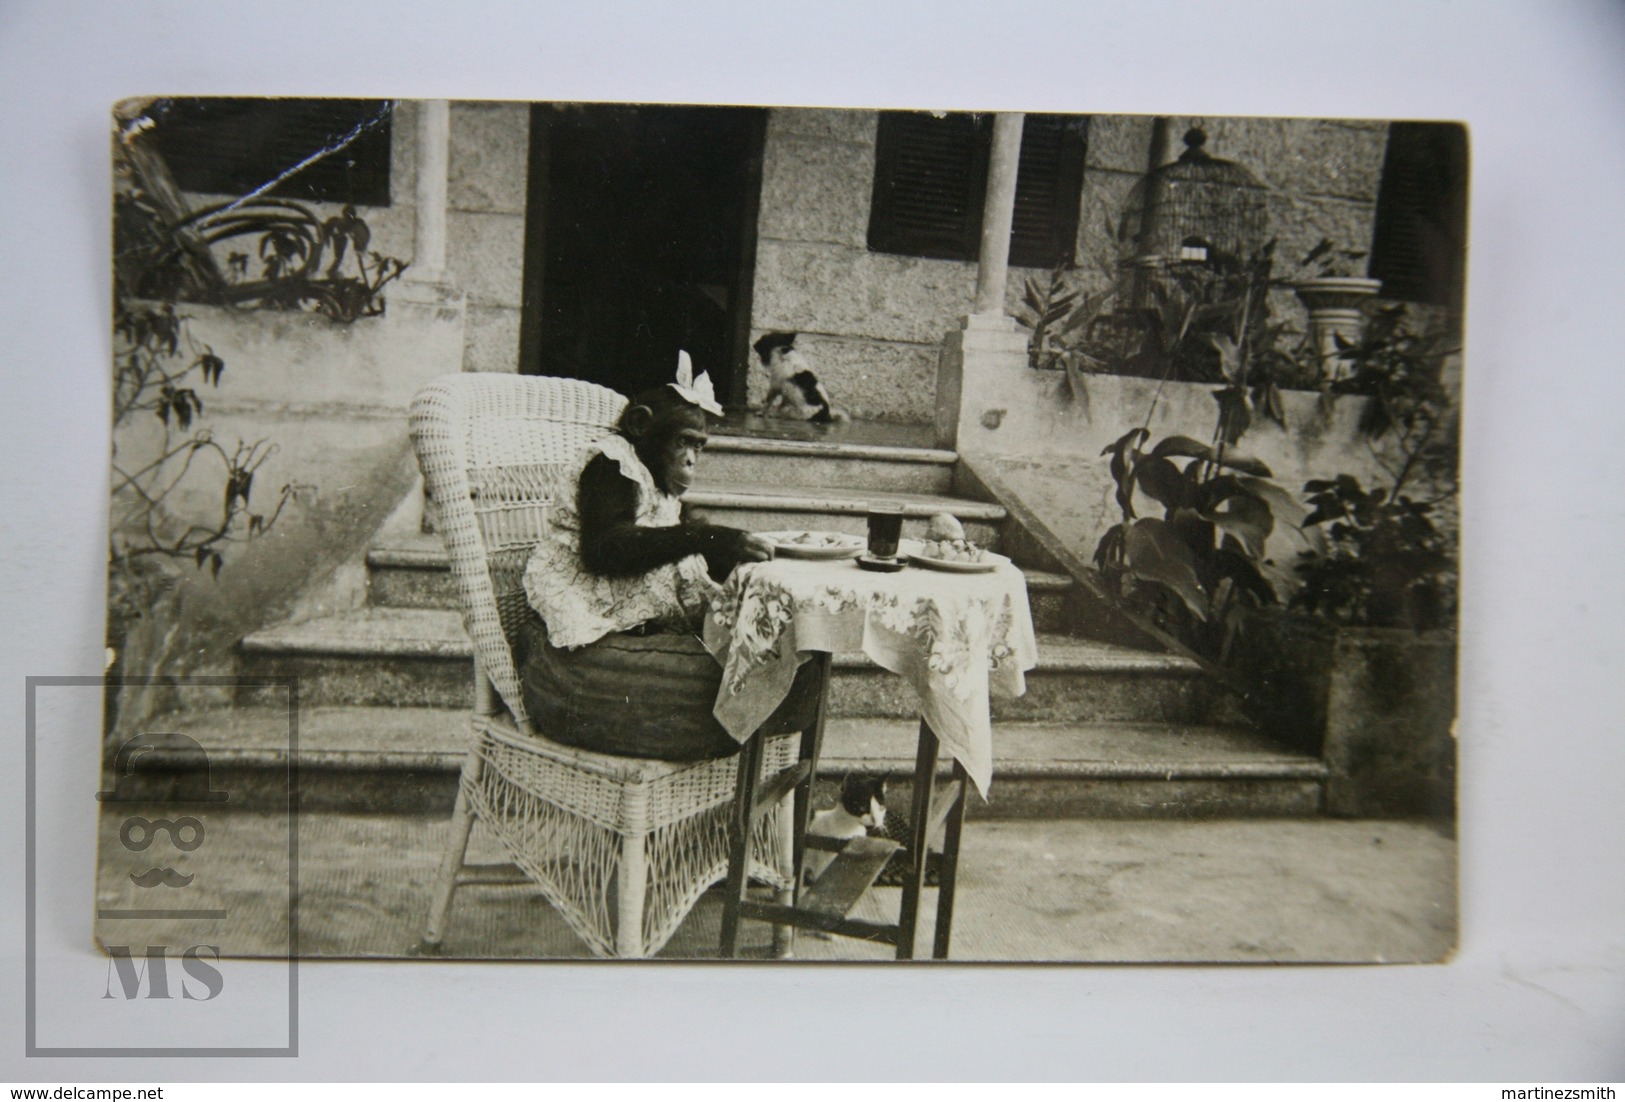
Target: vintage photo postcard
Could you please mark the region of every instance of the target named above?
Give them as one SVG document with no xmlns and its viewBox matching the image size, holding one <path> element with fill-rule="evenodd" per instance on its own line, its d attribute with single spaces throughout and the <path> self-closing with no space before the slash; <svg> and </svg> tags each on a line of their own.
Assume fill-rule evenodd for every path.
<svg viewBox="0 0 1625 1102">
<path fill-rule="evenodd" d="M 96 931 L 127 991 L 160 978 L 207 998 L 234 957 L 1036 962 L 1442 962 L 1456 946 L 1455 742 L 1459 452 L 1469 139 L 1458 122 L 392 100 L 148 98 L 113 109 L 113 421 L 106 704 Z"/>
</svg>

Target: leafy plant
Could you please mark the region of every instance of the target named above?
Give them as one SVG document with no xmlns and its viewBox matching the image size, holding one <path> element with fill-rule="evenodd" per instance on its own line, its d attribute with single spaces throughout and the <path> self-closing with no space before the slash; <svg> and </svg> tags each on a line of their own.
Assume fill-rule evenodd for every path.
<svg viewBox="0 0 1625 1102">
<path fill-rule="evenodd" d="M 289 200 L 261 199 L 212 205 L 166 226 L 157 209 L 137 191 L 120 197 L 119 224 L 130 247 L 120 247 L 125 282 L 134 295 L 225 305 L 250 303 L 272 308 L 314 310 L 342 323 L 384 313 L 381 290 L 405 271 L 407 263 L 367 249 L 371 231 L 352 205 L 324 221 L 306 206 Z M 188 238 L 208 249 L 247 237 L 261 267 L 258 277 L 250 275 L 248 252 L 231 251 L 224 274 L 216 265 L 197 264 L 197 251 L 186 243 Z"/>
<path fill-rule="evenodd" d="M 1275 527 L 1275 504 L 1291 505 L 1290 497 L 1272 481 L 1270 469 L 1258 459 L 1227 451 L 1222 438 L 1212 446 L 1181 435 L 1165 437 L 1147 451 L 1148 429 L 1137 426 L 1106 448 L 1122 519 L 1104 533 L 1095 550 L 1094 563 L 1116 596 L 1139 605 L 1161 627 L 1174 632 L 1197 651 L 1222 662 L 1245 609 L 1278 603 L 1276 592 L 1260 568 L 1266 563 L 1266 544 Z M 1161 505 L 1162 517 L 1140 516 L 1136 508 L 1136 493 Z"/>
<path fill-rule="evenodd" d="M 116 146 L 127 183 L 115 197 L 115 272 L 120 290 L 129 297 L 223 305 L 251 303 L 270 308 L 310 309 L 344 323 L 384 313 L 383 287 L 402 275 L 408 263 L 370 250 L 371 230 L 353 205 L 345 205 L 337 215 L 322 219 L 308 206 L 290 200 L 249 195 L 189 212 L 160 156 L 145 144 L 143 125 L 128 126 Z M 259 262 L 259 273 L 251 273 L 251 255 Z M 216 251 L 228 249 L 223 269 Z"/>
<path fill-rule="evenodd" d="M 1432 522 L 1433 505 L 1404 495 L 1392 498 L 1385 488 L 1366 491 L 1355 477 L 1343 473 L 1333 480 L 1311 480 L 1304 489 L 1313 508 L 1303 527 L 1324 525 L 1330 539 L 1327 551 L 1303 551 L 1296 569 L 1305 586 L 1292 597 L 1291 606 L 1324 616 L 1336 623 L 1358 626 L 1407 627 L 1420 631 L 1447 626 L 1454 617 L 1456 581 L 1453 558 L 1446 539 Z"/>
<path fill-rule="evenodd" d="M 218 388 L 227 364 L 209 346 L 197 344 L 172 304 L 129 303 L 120 297 L 115 304 L 113 505 L 110 605 L 116 619 L 126 621 L 140 617 L 155 595 L 173 588 L 174 579 L 148 561 L 186 562 L 217 576 L 224 565 L 224 547 L 268 532 L 298 491 L 292 484 L 282 486 L 266 512 L 251 511 L 255 475 L 276 448 L 264 440 L 225 446 L 200 421 L 206 411 L 200 388 Z M 209 468 L 220 485 L 220 512 L 209 517 L 187 519 L 176 516 L 167 503 L 184 480 L 207 478 Z M 141 441 L 139 466 L 119 456 L 138 416 L 152 414 L 161 426 L 157 444 Z"/>
<path fill-rule="evenodd" d="M 1368 256 L 1368 250 L 1347 248 L 1328 237 L 1323 237 L 1300 262 L 1301 279 L 1364 277 L 1363 265 L 1358 264 Z"/>
<path fill-rule="evenodd" d="M 1355 476 L 1344 473 L 1331 480 L 1311 480 L 1303 489 L 1312 508 L 1303 527 L 1321 526 L 1328 536 L 1327 548 L 1302 552 L 1295 571 L 1305 584 L 1291 604 L 1343 624 L 1362 626 L 1406 626 L 1419 631 L 1448 625 L 1454 617 L 1456 586 L 1454 540 L 1434 522 L 1440 506 L 1454 498 L 1459 478 L 1459 436 L 1456 410 L 1443 379 L 1444 365 L 1457 348 L 1453 336 L 1419 331 L 1405 306 L 1398 304 L 1375 313 L 1360 343 L 1342 342 L 1353 372 L 1331 387 L 1329 401 L 1342 394 L 1366 395 L 1358 426 L 1390 485 L 1366 490 Z"/>
<path fill-rule="evenodd" d="M 1056 370 L 1075 365 L 1077 359 L 1090 359 L 1083 344 L 1083 335 L 1098 313 L 1102 295 L 1090 296 L 1072 282 L 1069 268 L 1059 267 L 1050 272 L 1047 280 L 1042 283 L 1030 276 L 1025 279 L 1023 297 L 1016 313 L 1017 321 L 1030 330 L 1028 353 L 1030 367 L 1042 370 Z"/>
<path fill-rule="evenodd" d="M 1459 455 L 1456 410 L 1444 382 L 1444 365 L 1460 349 L 1456 338 L 1447 332 L 1420 330 L 1406 305 L 1396 304 L 1377 311 L 1368 322 L 1360 342 L 1339 341 L 1339 347 L 1351 369 L 1347 377 L 1329 384 L 1325 401 L 1334 402 L 1342 395 L 1364 395 L 1368 398 L 1357 425 L 1392 478 L 1391 495 L 1396 495 L 1418 477 L 1429 484 L 1436 493 L 1453 492 Z"/>
<path fill-rule="evenodd" d="M 1081 392 L 1080 374 L 1105 373 L 1180 381 L 1221 383 L 1219 399 L 1227 443 L 1235 444 L 1258 415 L 1285 425 L 1281 386 L 1310 373 L 1303 336 L 1270 314 L 1269 295 L 1275 243 L 1269 242 L 1250 258 L 1237 258 L 1214 252 L 1205 263 L 1179 265 L 1136 277 L 1145 281 L 1140 305 L 1125 284 L 1127 277 L 1107 267 L 1105 289 L 1086 294 L 1067 270 L 1057 269 L 1044 284 L 1029 276 L 1017 318 L 1029 331 L 1029 364 L 1038 369 L 1065 369 Z"/>
<path fill-rule="evenodd" d="M 206 421 L 206 401 L 221 386 L 229 365 L 212 347 L 197 340 L 174 301 L 218 279 L 208 241 L 169 213 L 179 209 L 179 193 L 150 150 L 131 149 L 123 140 L 115 144 L 117 176 L 123 183 L 115 204 L 112 507 L 109 552 L 108 642 L 113 666 L 123 676 L 156 679 L 157 684 L 109 691 L 108 722 L 136 723 L 163 704 L 159 690 L 165 674 L 188 661 L 179 606 L 184 577 L 204 571 L 218 579 L 231 547 L 268 534 L 302 489 L 288 482 L 269 495 L 255 483 L 276 446 L 267 440 L 223 442 Z M 281 236 L 261 248 L 280 264 L 306 247 L 305 262 L 330 247 L 340 262 L 339 238 L 358 248 L 356 227 L 341 217 L 313 237 Z M 344 276 L 326 286 L 341 310 L 368 309 L 364 298 L 342 290 Z M 147 161 L 146 178 L 158 177 L 159 187 L 143 191 L 136 165 Z M 266 287 L 296 286 L 271 280 Z"/>
</svg>

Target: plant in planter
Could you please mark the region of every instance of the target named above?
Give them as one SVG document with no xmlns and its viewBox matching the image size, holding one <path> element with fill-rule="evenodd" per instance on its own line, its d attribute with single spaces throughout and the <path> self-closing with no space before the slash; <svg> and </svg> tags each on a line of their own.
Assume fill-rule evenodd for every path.
<svg viewBox="0 0 1625 1102">
<path fill-rule="evenodd" d="M 1251 698 L 1256 714 L 1277 735 L 1321 754 L 1328 767 L 1327 810 L 1342 815 L 1426 815 L 1447 818 L 1453 806 L 1454 766 L 1456 556 L 1452 525 L 1439 514 L 1457 492 L 1456 413 L 1440 377 L 1454 342 L 1414 331 L 1402 306 L 1378 313 L 1362 342 L 1351 351 L 1357 371 L 1333 390 L 1368 390 L 1359 426 L 1390 481 L 1369 489 L 1351 474 L 1307 481 L 1304 491 L 1311 509 L 1302 527 L 1323 534 L 1323 546 L 1301 553 L 1295 569 L 1303 584 L 1287 603 L 1297 617 L 1253 617 L 1242 634 L 1240 665 L 1257 688 Z"/>
<path fill-rule="evenodd" d="M 1339 625 L 1405 628 L 1418 632 L 1448 627 L 1454 620 L 1455 584 L 1454 562 L 1446 538 L 1432 522 L 1433 504 L 1402 495 L 1390 498 L 1387 488 L 1364 490 L 1357 478 L 1344 473 L 1333 480 L 1312 480 L 1304 486 L 1312 510 L 1302 527 L 1324 525 L 1329 537 L 1326 551 L 1303 551 L 1296 569 L 1305 584 L 1291 599 L 1290 607 L 1317 614 Z"/>
<path fill-rule="evenodd" d="M 1115 287 L 1108 286 L 1104 291 L 1088 292 L 1077 283 L 1074 271 L 1064 266 L 1053 269 L 1042 283 L 1030 275 L 1024 282 L 1023 297 L 1015 315 L 1017 322 L 1029 330 L 1028 365 L 1037 370 L 1059 370 L 1067 372 L 1074 398 L 1087 399 L 1078 376 L 1107 368 L 1121 357 L 1121 349 L 1100 331 L 1102 323 L 1109 315 L 1103 310 L 1115 297 Z"/>
<path fill-rule="evenodd" d="M 1340 379 L 1348 373 L 1349 366 L 1342 352 L 1360 341 L 1364 327 L 1366 306 L 1381 289 L 1381 281 L 1365 277 L 1362 262 L 1368 253 L 1364 250 L 1341 246 L 1329 238 L 1324 238 L 1304 257 L 1300 266 L 1305 275 L 1290 284 L 1308 311 L 1310 340 L 1319 357 L 1319 371 L 1322 381 Z"/>
<path fill-rule="evenodd" d="M 1344 350 L 1352 373 L 1325 387 L 1323 401 L 1333 404 L 1348 395 L 1364 402 L 1357 426 L 1389 484 L 1366 492 L 1355 477 L 1344 473 L 1331 480 L 1313 480 L 1303 488 L 1312 508 L 1304 527 L 1324 524 L 1334 544 L 1329 552 L 1306 552 L 1298 571 L 1310 580 L 1323 571 L 1316 563 L 1324 556 L 1358 559 L 1371 571 L 1406 574 L 1438 565 L 1432 557 L 1407 558 L 1379 571 L 1376 564 L 1385 556 L 1434 546 L 1450 562 L 1454 561 L 1453 541 L 1433 527 L 1433 515 L 1456 496 L 1459 470 L 1459 418 L 1444 377 L 1445 365 L 1459 350 L 1454 334 L 1419 330 L 1405 305 L 1397 303 L 1374 314 L 1361 341 Z M 1362 612 L 1353 619 L 1371 623 L 1396 623 L 1397 598 L 1376 593 L 1374 606 L 1361 600 Z M 1418 630 L 1436 625 L 1419 621 Z"/>
<path fill-rule="evenodd" d="M 115 196 L 115 275 L 120 291 L 132 298 L 223 305 L 254 304 L 266 308 L 311 309 L 342 323 L 384 313 L 383 287 L 402 276 L 408 263 L 370 250 L 371 230 L 352 204 L 325 220 L 305 204 L 283 199 L 250 195 L 189 211 L 161 156 L 144 141 L 144 116 L 128 124 L 115 143 L 116 172 L 122 183 Z M 261 268 L 252 274 L 252 251 Z"/>
<path fill-rule="evenodd" d="M 1286 323 L 1272 317 L 1268 299 L 1274 255 L 1273 240 L 1250 257 L 1239 258 L 1213 252 L 1206 261 L 1172 265 L 1151 278 L 1103 264 L 1102 289 L 1086 293 L 1072 270 L 1056 269 L 1045 283 L 1028 277 L 1016 319 L 1029 330 L 1029 364 L 1036 369 L 1067 370 L 1075 398 L 1084 396 L 1083 375 L 1098 373 L 1223 384 L 1222 406 L 1234 443 L 1255 413 L 1285 425 L 1280 388 L 1305 376 L 1300 343 Z M 1131 306 L 1128 285 L 1137 280 L 1144 283 L 1146 302 Z"/>
<path fill-rule="evenodd" d="M 1311 480 L 1306 487 L 1314 509 L 1306 525 L 1329 528 L 1328 550 L 1305 553 L 1296 568 L 1305 585 L 1288 602 L 1299 615 L 1251 618 L 1241 634 L 1239 665 L 1256 688 L 1250 697 L 1253 713 L 1278 737 L 1320 754 L 1328 769 L 1326 810 L 1339 816 L 1451 816 L 1454 796 L 1455 641 L 1454 636 L 1455 564 L 1445 537 L 1433 524 L 1431 504 L 1362 487 L 1357 479 L 1343 474 L 1334 480 Z"/>
<path fill-rule="evenodd" d="M 1196 654 L 1216 663 L 1225 661 L 1246 613 L 1278 602 L 1266 545 L 1279 516 L 1298 517 L 1302 512 L 1263 462 L 1233 450 L 1260 416 L 1286 426 L 1279 381 L 1297 366 L 1288 329 L 1270 316 L 1267 299 L 1273 255 L 1273 241 L 1240 266 L 1219 257 L 1215 264 L 1176 270 L 1167 285 L 1152 283 L 1155 323 L 1146 331 L 1174 337 L 1151 345 L 1164 352 L 1165 379 L 1176 372 L 1169 351 L 1186 345 L 1193 329 L 1203 326 L 1217 409 L 1209 443 L 1175 434 L 1144 450 L 1157 401 L 1154 397 L 1143 424 L 1102 450 L 1109 456 L 1122 520 L 1102 534 L 1093 558 L 1111 596 L 1125 602 L 1131 615 L 1173 635 Z M 1134 505 L 1136 492 L 1163 506 L 1163 518 L 1139 518 Z M 1224 296 L 1214 299 L 1212 290 L 1225 287 Z"/>
</svg>

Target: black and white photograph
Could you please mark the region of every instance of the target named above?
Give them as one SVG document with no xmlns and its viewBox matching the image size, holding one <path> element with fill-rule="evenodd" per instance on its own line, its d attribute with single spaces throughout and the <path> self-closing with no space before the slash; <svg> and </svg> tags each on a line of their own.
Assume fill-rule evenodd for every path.
<svg viewBox="0 0 1625 1102">
<path fill-rule="evenodd" d="M 1625 824 L 1618 668 L 1625 657 L 1620 356 L 1625 10 L 1611 0 L 1086 2 L 626 0 L 271 0 L 218 4 L 13 0 L 0 6 L 0 258 L 0 650 L 13 726 L 0 754 L 11 788 L 5 1078 L 16 1096 L 164 1102 L 325 1081 L 396 1098 L 446 1083 L 759 1082 L 1093 1084 L 1102 1095 L 1365 1082 L 1466 1098 L 1608 1098 L 1625 1078 Z"/>
<path fill-rule="evenodd" d="M 97 935 L 107 944 L 178 944 L 201 920 L 221 956 L 1169 962 L 1442 962 L 1456 945 L 1455 742 L 1459 428 L 1470 148 L 1460 122 L 555 103 L 157 97 L 120 102 L 114 111 L 114 389 L 107 703 Z M 288 817 L 296 796 L 297 899 L 289 903 Z"/>
</svg>

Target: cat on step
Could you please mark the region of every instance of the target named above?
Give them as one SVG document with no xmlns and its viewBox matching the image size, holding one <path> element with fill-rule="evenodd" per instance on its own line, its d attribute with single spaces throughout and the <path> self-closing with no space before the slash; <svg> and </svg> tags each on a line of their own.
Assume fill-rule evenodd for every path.
<svg viewBox="0 0 1625 1102">
<path fill-rule="evenodd" d="M 795 347 L 797 334 L 793 332 L 770 332 L 758 339 L 753 346 L 768 377 L 768 392 L 760 411 L 765 415 L 784 417 L 824 424 L 849 420 L 846 412 L 835 408 L 828 392 L 814 373 L 803 366 Z"/>
</svg>

